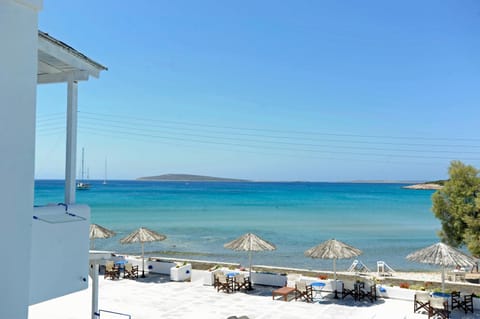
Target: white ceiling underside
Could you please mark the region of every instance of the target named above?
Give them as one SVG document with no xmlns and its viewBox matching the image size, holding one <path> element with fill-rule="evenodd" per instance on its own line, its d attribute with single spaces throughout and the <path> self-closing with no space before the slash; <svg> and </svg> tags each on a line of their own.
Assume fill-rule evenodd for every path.
<svg viewBox="0 0 480 319">
<path fill-rule="evenodd" d="M 39 31 L 38 36 L 38 64 L 37 83 L 41 84 L 48 83 L 57 83 L 71 81 L 86 81 L 91 76 L 98 78 L 101 71 L 107 70 L 106 67 L 94 61 L 83 54 L 64 43 L 52 37 L 46 33 Z"/>
</svg>

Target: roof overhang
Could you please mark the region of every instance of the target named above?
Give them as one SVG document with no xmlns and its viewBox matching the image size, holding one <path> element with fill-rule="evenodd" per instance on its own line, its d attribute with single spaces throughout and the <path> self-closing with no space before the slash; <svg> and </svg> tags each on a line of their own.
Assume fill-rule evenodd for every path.
<svg viewBox="0 0 480 319">
<path fill-rule="evenodd" d="M 94 61 L 78 51 L 61 41 L 39 30 L 38 35 L 38 63 L 37 82 L 38 84 L 66 82 L 71 81 L 86 81 L 91 76 L 98 78 L 101 71 L 108 70 L 106 67 Z"/>
</svg>

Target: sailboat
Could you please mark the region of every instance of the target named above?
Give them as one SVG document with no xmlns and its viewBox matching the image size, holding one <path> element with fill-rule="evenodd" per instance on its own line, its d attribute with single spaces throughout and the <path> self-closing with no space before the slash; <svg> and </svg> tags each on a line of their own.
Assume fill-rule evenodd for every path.
<svg viewBox="0 0 480 319">
<path fill-rule="evenodd" d="M 86 190 L 90 189 L 90 184 L 85 182 L 84 179 L 84 148 L 82 148 L 82 159 L 81 176 L 81 181 L 77 183 L 76 188 L 78 190 Z"/>
</svg>

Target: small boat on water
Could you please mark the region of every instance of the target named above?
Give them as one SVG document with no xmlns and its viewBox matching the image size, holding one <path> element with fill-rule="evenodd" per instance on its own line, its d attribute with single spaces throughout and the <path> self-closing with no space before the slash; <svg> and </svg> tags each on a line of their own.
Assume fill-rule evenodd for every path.
<svg viewBox="0 0 480 319">
<path fill-rule="evenodd" d="M 86 190 L 90 189 L 90 184 L 82 182 L 78 182 L 76 186 L 77 190 Z"/>
<path fill-rule="evenodd" d="M 82 159 L 81 176 L 81 181 L 76 184 L 76 189 L 79 190 L 86 190 L 90 189 L 90 184 L 85 182 L 84 179 L 84 148 L 82 148 Z"/>
</svg>

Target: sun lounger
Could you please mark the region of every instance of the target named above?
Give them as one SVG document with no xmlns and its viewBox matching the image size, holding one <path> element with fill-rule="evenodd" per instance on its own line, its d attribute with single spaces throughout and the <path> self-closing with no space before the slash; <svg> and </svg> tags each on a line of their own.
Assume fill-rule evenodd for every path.
<svg viewBox="0 0 480 319">
<path fill-rule="evenodd" d="M 377 270 L 378 276 L 392 276 L 395 271 L 387 264 L 383 261 L 377 261 Z"/>
<path fill-rule="evenodd" d="M 347 271 L 350 272 L 363 273 L 370 272 L 370 269 L 364 264 L 360 261 L 358 260 L 354 260 L 351 265 L 348 269 Z"/>
</svg>

